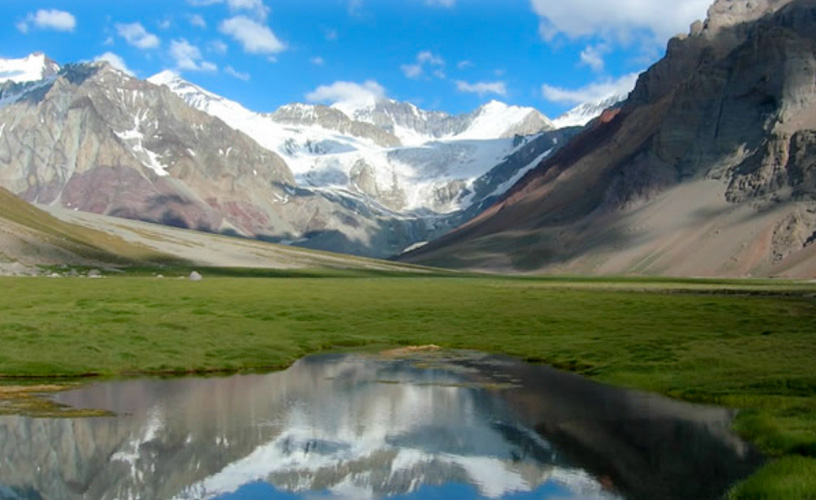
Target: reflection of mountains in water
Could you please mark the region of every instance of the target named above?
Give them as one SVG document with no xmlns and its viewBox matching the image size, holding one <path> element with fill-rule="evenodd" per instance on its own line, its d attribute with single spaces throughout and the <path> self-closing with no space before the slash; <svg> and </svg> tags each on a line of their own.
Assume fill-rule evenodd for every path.
<svg viewBox="0 0 816 500">
<path fill-rule="evenodd" d="M 659 435 L 663 441 L 668 418 L 661 406 L 657 434 L 649 431 L 650 419 L 640 418 L 638 440 L 624 429 L 620 437 L 609 437 L 626 425 L 597 423 L 579 385 L 567 384 L 564 388 L 579 396 L 558 399 L 565 391 L 537 386 L 498 390 L 476 385 L 489 372 L 511 372 L 526 384 L 530 374 L 510 364 L 471 363 L 468 369 L 419 369 L 409 362 L 357 357 L 325 356 L 303 360 L 284 372 L 263 376 L 242 376 L 219 379 L 141 380 L 103 384 L 58 396 L 59 401 L 76 406 L 109 409 L 125 415 L 117 418 L 59 420 L 35 420 L 18 417 L 0 418 L 0 485 L 0 499 L 226 498 L 244 485 L 268 481 L 277 489 L 306 495 L 316 491 L 331 497 L 380 498 L 413 492 L 422 487 L 454 483 L 472 485 L 481 497 L 498 498 L 518 492 L 530 492 L 549 482 L 579 498 L 615 498 L 575 463 L 587 462 L 595 475 L 608 477 L 634 498 L 648 489 L 626 487 L 633 474 L 629 466 L 645 467 L 643 478 L 665 482 L 666 474 L 655 474 L 643 460 L 642 444 Z M 693 442 L 700 451 L 717 450 L 712 461 L 723 460 L 728 482 L 750 470 L 743 445 L 726 432 L 729 419 L 725 410 L 706 410 L 699 414 L 689 411 L 677 418 L 704 435 Z M 583 436 L 599 440 L 600 449 L 590 452 Z M 599 398 L 605 410 L 613 409 L 615 397 Z M 556 449 L 532 429 L 554 436 Z M 690 455 L 680 450 L 676 455 L 687 462 Z M 583 419 L 564 418 L 577 410 Z M 683 445 L 670 440 L 662 449 Z M 616 464 L 615 457 L 623 457 L 623 465 Z M 576 382 L 601 387 L 575 378 Z"/>
</svg>

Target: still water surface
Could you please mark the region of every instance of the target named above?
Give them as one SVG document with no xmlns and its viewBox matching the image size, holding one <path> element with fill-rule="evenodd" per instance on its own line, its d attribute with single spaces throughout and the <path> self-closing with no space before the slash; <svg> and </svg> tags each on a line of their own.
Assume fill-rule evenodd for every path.
<svg viewBox="0 0 816 500">
<path fill-rule="evenodd" d="M 64 419 L 0 418 L 0 499 L 219 499 L 556 499 L 560 500 L 717 499 L 735 481 L 751 473 L 761 461 L 757 454 L 728 430 L 732 414 L 724 409 L 690 405 L 647 394 L 611 388 L 547 368 L 474 353 L 449 353 L 401 359 L 362 355 L 331 355 L 305 358 L 284 372 L 223 378 L 159 380 L 148 379 L 101 383 L 55 396 L 59 402 L 81 408 L 100 408 L 115 412 L 117 417 Z"/>
</svg>

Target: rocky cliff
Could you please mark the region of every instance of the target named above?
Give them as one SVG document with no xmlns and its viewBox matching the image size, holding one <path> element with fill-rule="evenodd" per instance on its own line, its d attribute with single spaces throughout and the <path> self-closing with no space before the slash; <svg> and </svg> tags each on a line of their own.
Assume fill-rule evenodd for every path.
<svg viewBox="0 0 816 500">
<path fill-rule="evenodd" d="M 31 202 L 212 232 L 222 232 L 279 241 L 301 240 L 305 245 L 380 256 L 391 255 L 426 235 L 413 233 L 424 226 L 419 222 L 395 220 L 389 213 L 354 199 L 340 199 L 297 187 L 294 177 L 283 159 L 217 118 L 192 108 L 167 88 L 132 78 L 104 64 L 68 65 L 51 78 L 15 87 L 15 93 L 6 95 L 0 108 L 0 184 Z"/>
<path fill-rule="evenodd" d="M 812 276 L 816 271 L 816 192 L 814 182 L 816 164 L 816 2 L 810 0 L 719 0 L 711 7 L 707 21 L 693 24 L 689 35 L 670 40 L 666 56 L 641 76 L 629 99 L 617 110 L 609 110 L 571 143 L 529 173 L 506 197 L 471 223 L 409 256 L 410 260 L 435 264 L 508 270 L 705 275 L 782 275 Z"/>
<path fill-rule="evenodd" d="M 390 133 L 371 124 L 352 120 L 339 110 L 325 106 L 309 106 L 294 104 L 281 107 L 269 116 L 274 122 L 287 125 L 304 126 L 318 126 L 344 134 L 369 140 L 382 147 L 396 147 L 402 145 L 400 139 Z"/>
</svg>

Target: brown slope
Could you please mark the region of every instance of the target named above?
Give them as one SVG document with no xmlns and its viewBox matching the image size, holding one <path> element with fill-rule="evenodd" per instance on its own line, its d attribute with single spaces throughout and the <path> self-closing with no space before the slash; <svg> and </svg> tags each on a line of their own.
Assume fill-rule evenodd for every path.
<svg viewBox="0 0 816 500">
<path fill-rule="evenodd" d="M 272 244 L 254 240 L 230 237 L 54 207 L 38 208 L 0 187 L 0 276 L 8 274 L 39 274 L 38 266 L 59 266 L 125 267 L 139 264 L 156 265 L 177 264 L 187 266 L 279 269 L 333 269 L 426 274 L 434 270 L 385 261 Z"/>
<path fill-rule="evenodd" d="M 0 263 L 16 262 L 26 266 L 35 265 L 55 265 L 62 264 L 95 266 L 108 264 L 117 265 L 133 264 L 137 262 L 181 262 L 181 259 L 174 259 L 167 255 L 141 245 L 128 242 L 117 236 L 60 220 L 17 197 L 0 186 Z"/>
<path fill-rule="evenodd" d="M 529 174 L 506 198 L 464 227 L 404 257 L 408 261 L 445 266 L 495 270 L 702 275 L 764 275 L 775 273 L 809 275 L 808 255 L 816 233 L 816 153 L 816 2 L 811 0 L 719 1 L 711 8 L 705 25 L 693 25 L 691 36 L 671 40 L 666 57 L 641 76 L 635 90 L 619 113 L 607 113 L 557 154 Z"/>
<path fill-rule="evenodd" d="M 192 107 L 166 87 L 135 79 L 102 62 L 65 66 L 56 77 L 21 88 L 0 107 L 0 185 L 28 201 L 80 211 L 219 233 L 234 234 L 272 241 L 291 241 L 302 246 L 384 257 L 401 250 L 427 233 L 424 221 L 397 218 L 364 200 L 297 188 L 292 172 L 280 157 L 218 119 Z"/>
</svg>

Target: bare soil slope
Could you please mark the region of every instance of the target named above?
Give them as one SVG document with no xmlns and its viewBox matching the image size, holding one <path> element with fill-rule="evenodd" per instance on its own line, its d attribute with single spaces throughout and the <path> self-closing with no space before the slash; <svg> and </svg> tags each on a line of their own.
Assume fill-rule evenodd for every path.
<svg viewBox="0 0 816 500">
<path fill-rule="evenodd" d="M 283 246 L 253 240 L 224 236 L 53 207 L 35 207 L 0 187 L 0 274 L 39 274 L 38 266 L 53 266 L 62 265 L 77 266 L 124 267 L 134 265 L 170 265 L 288 269 L 339 269 L 408 272 L 427 272 L 427 269 L 397 263 Z"/>
<path fill-rule="evenodd" d="M 643 74 L 622 110 L 608 111 L 565 147 L 532 171 L 501 201 L 468 224 L 434 242 L 403 257 L 407 261 L 441 266 L 500 271 L 612 274 L 620 273 L 709 276 L 788 276 L 813 277 L 816 271 L 813 244 L 816 239 L 816 3 L 812 0 L 719 0 L 710 8 L 708 21 L 693 25 L 690 35 L 671 40 L 666 57 Z"/>
</svg>

